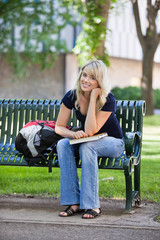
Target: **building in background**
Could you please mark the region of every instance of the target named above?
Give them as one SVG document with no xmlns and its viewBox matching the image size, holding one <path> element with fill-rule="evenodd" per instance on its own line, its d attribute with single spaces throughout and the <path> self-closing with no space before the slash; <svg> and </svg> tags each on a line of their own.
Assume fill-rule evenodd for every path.
<svg viewBox="0 0 160 240">
<path fill-rule="evenodd" d="M 0 98 L 61 98 L 65 92 L 72 87 L 77 77 L 78 71 L 78 62 L 76 56 L 72 52 L 77 37 L 81 30 L 81 26 L 73 27 L 68 24 L 66 28 L 61 31 L 60 38 L 65 39 L 70 53 L 61 53 L 58 59 L 52 69 L 41 72 L 38 66 L 33 66 L 28 70 L 29 72 L 28 77 L 20 82 L 12 82 L 12 71 L 4 59 L 1 59 L 0 64 L 1 77 L 0 78 Z M 142 74 L 142 50 L 137 36 L 131 2 L 127 1 L 121 9 L 118 4 L 114 11 L 112 11 L 109 17 L 108 28 L 111 30 L 107 32 L 107 39 L 106 44 L 110 58 L 110 66 L 108 70 L 108 74 L 112 84 L 112 88 L 116 86 L 122 87 L 131 86 L 140 86 Z M 160 88 L 160 83 L 159 79 L 160 73 L 160 44 L 154 57 L 153 82 L 153 89 Z M 143 11 L 145 8 L 146 0 L 141 0 L 141 17 L 144 19 L 142 29 L 145 30 L 145 12 Z M 160 33 L 160 13 L 157 18 L 158 30 Z M 18 28 L 16 33 L 18 36 Z"/>
<path fill-rule="evenodd" d="M 142 68 L 142 49 L 139 42 L 137 35 L 134 17 L 132 7 L 131 1 L 126 1 L 124 5 L 120 7 L 118 3 L 116 9 L 112 10 L 109 16 L 108 26 L 109 30 L 107 33 L 107 38 L 106 45 L 110 59 L 109 76 L 112 82 L 112 87 L 119 86 L 119 87 L 134 86 L 141 86 Z M 153 81 L 153 89 L 160 88 L 160 83 L 159 79 L 160 73 L 160 43 L 154 58 Z M 66 40 L 68 47 L 71 51 L 74 46 L 75 42 L 75 37 L 80 31 L 79 27 L 77 28 L 73 28 L 68 25 L 67 30 L 69 37 L 67 36 Z M 141 0 L 140 17 L 143 19 L 142 24 L 142 30 L 145 35 L 146 23 L 145 14 L 146 4 L 147 0 Z M 67 90 L 70 84 L 72 78 L 67 73 L 66 80 L 67 84 L 65 89 Z M 160 32 L 160 12 L 157 19 L 158 32 Z M 65 33 L 66 29 L 64 29 L 61 36 L 62 38 L 66 37 Z M 74 56 L 73 57 L 73 61 L 75 61 Z"/>
</svg>

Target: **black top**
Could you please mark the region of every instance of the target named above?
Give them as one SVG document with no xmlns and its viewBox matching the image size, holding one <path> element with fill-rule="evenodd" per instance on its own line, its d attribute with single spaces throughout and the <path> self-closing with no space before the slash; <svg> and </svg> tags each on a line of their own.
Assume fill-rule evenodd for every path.
<svg viewBox="0 0 160 240">
<path fill-rule="evenodd" d="M 102 127 L 97 133 L 101 133 L 106 132 L 108 133 L 108 136 L 112 136 L 116 138 L 123 138 L 123 135 L 122 130 L 118 121 L 115 115 L 116 109 L 116 101 L 114 95 L 110 92 L 106 98 L 106 102 L 102 108 L 101 111 L 107 111 L 112 112 L 110 116 Z M 84 130 L 84 125 L 86 117 L 86 115 L 84 115 L 80 112 L 80 108 L 77 110 L 75 107 L 76 95 L 76 91 L 69 90 L 65 95 L 62 100 L 63 103 L 67 108 L 72 109 L 74 108 L 76 111 L 76 115 L 77 119 L 81 122 L 82 127 Z"/>
</svg>

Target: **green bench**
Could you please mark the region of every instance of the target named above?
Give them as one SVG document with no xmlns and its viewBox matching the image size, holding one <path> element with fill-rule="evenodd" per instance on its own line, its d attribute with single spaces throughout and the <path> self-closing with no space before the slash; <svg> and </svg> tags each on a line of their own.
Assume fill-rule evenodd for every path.
<svg viewBox="0 0 160 240">
<path fill-rule="evenodd" d="M 125 207 L 126 211 L 130 211 L 134 200 L 136 205 L 140 205 L 140 176 L 141 154 L 143 123 L 143 117 L 145 114 L 145 101 L 117 101 L 117 108 L 116 115 L 123 130 L 125 140 L 126 152 L 121 159 L 117 159 L 104 157 L 98 157 L 99 168 L 102 169 L 122 170 L 125 176 L 126 192 L 126 205 Z M 35 119 L 48 120 L 56 120 L 59 112 L 61 101 L 57 100 L 27 99 L 12 99 L 8 100 L 4 99 L 0 99 L 0 165 L 11 166 L 29 166 L 27 159 L 15 149 L 15 141 L 18 131 L 28 122 Z M 51 162 L 47 161 L 37 164 L 31 165 L 35 167 L 49 167 L 50 164 L 53 167 L 59 167 L 57 156 L 56 151 Z M 76 118 L 75 111 L 73 111 L 68 125 L 76 127 L 80 125 Z M 77 159 L 77 167 L 81 167 L 80 159 Z M 132 179 L 134 183 L 132 187 Z M 46 155 L 50 153 L 46 153 Z"/>
</svg>

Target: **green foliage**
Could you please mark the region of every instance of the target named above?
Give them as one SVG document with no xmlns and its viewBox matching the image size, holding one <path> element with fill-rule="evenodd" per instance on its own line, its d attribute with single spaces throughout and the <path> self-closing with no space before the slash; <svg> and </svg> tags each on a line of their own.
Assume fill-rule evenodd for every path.
<svg viewBox="0 0 160 240">
<path fill-rule="evenodd" d="M 73 50 L 74 53 L 78 55 L 79 65 L 83 65 L 87 60 L 94 59 L 100 59 L 104 61 L 108 67 L 110 65 L 109 60 L 109 56 L 107 50 L 105 46 L 105 42 L 107 38 L 107 35 L 110 30 L 107 27 L 107 19 L 103 16 L 102 11 L 103 13 L 103 7 L 108 1 L 108 5 L 110 5 L 110 10 L 114 10 L 117 3 L 121 6 L 121 5 L 123 1 L 122 0 L 116 1 L 118 0 L 97 0 L 99 1 L 91 0 L 86 1 L 76 0 L 77 1 L 72 0 L 70 4 L 75 5 L 75 6 L 78 11 L 77 11 L 82 19 L 83 24 L 82 25 L 82 30 L 77 39 L 75 48 Z M 104 49 L 102 54 L 98 50 L 100 46 L 101 45 L 103 49 Z"/>
<path fill-rule="evenodd" d="M 97 50 L 103 40 L 105 41 L 106 37 L 106 30 L 107 32 L 106 22 L 107 20 L 101 15 L 100 10 L 99 4 L 100 4 L 104 5 L 106 1 L 102 0 L 97 3 L 96 5 L 94 0 L 89 0 L 91 1 L 86 1 L 86 4 L 82 7 L 84 8 L 79 8 L 79 12 L 83 18 L 85 16 L 83 20 L 82 31 L 78 37 L 77 39 L 75 48 L 73 50 L 74 53 L 78 55 L 79 65 L 83 65 L 87 60 L 95 58 L 101 59 L 108 65 L 109 65 L 109 61 L 108 56 L 106 48 L 103 56 L 97 55 Z"/>
<path fill-rule="evenodd" d="M 33 63 L 41 64 L 42 70 L 46 67 L 52 66 L 58 55 L 60 51 L 67 51 L 67 47 L 63 39 L 62 41 L 59 36 L 62 29 L 66 26 L 68 22 L 75 24 L 73 12 L 66 1 L 62 0 L 58 0 L 58 6 L 52 1 L 23 1 L 15 0 L 9 1 L 8 1 L 0 3 L 0 22 L 1 20 L 0 28 L 1 32 L 0 37 L 0 57 L 5 52 L 7 59 L 13 68 L 14 74 L 18 74 L 19 78 L 24 77 L 27 72 L 26 67 Z"/>
<path fill-rule="evenodd" d="M 93 58 L 98 58 L 103 60 L 108 66 L 109 63 L 107 51 L 104 47 L 104 53 L 99 56 L 97 54 L 97 50 L 102 42 L 105 42 L 107 30 L 106 23 L 107 19 L 103 18 L 101 13 L 101 9 L 106 2 L 110 3 L 110 8 L 113 9 L 117 0 L 88 0 L 84 1 L 78 0 L 71 0 L 43 1 L 39 0 L 37 1 L 33 0 L 29 1 L 17 0 L 8 1 L 0 3 L 0 28 L 1 32 L 0 39 L 0 57 L 5 52 L 8 61 L 13 68 L 15 74 L 21 79 L 27 72 L 27 67 L 33 63 L 40 64 L 42 69 L 52 66 L 61 51 L 67 52 L 66 43 L 59 37 L 62 29 L 69 23 L 73 26 L 77 25 L 79 23 L 83 22 L 82 30 L 77 40 L 76 46 L 73 51 L 78 55 L 80 66 L 87 60 Z"/>
<path fill-rule="evenodd" d="M 141 98 L 141 89 L 138 87 L 128 87 L 124 88 L 116 87 L 112 89 L 112 93 L 115 95 L 116 99 L 127 100 L 140 100 Z"/>
<path fill-rule="evenodd" d="M 154 92 L 154 104 L 155 108 L 160 109 L 160 89 L 155 89 Z"/>
<path fill-rule="evenodd" d="M 118 99 L 125 100 L 140 100 L 141 98 L 141 88 L 137 87 L 130 87 L 122 88 L 116 87 L 112 89 L 112 92 L 118 101 Z M 154 108 L 159 109 L 160 109 L 160 89 L 155 89 L 154 92 Z"/>
</svg>

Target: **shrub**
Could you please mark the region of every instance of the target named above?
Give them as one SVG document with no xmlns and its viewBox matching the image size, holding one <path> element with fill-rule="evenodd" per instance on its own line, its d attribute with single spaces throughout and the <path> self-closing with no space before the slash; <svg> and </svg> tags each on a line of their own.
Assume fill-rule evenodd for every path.
<svg viewBox="0 0 160 240">
<path fill-rule="evenodd" d="M 155 89 L 154 92 L 154 103 L 155 109 L 160 109 L 160 89 Z"/>
<path fill-rule="evenodd" d="M 120 100 L 140 100 L 141 98 L 141 88 L 139 87 L 130 87 L 132 86 L 128 87 L 122 88 L 117 87 L 113 88 L 112 91 L 112 92 L 117 100 L 119 99 Z M 155 109 L 159 109 L 160 107 L 160 89 L 155 89 L 154 92 L 154 107 Z"/>
<path fill-rule="evenodd" d="M 113 93 L 116 99 L 125 100 L 140 100 L 141 96 L 141 89 L 138 87 L 130 87 L 122 88 L 116 87 L 112 89 L 112 93 Z"/>
</svg>

